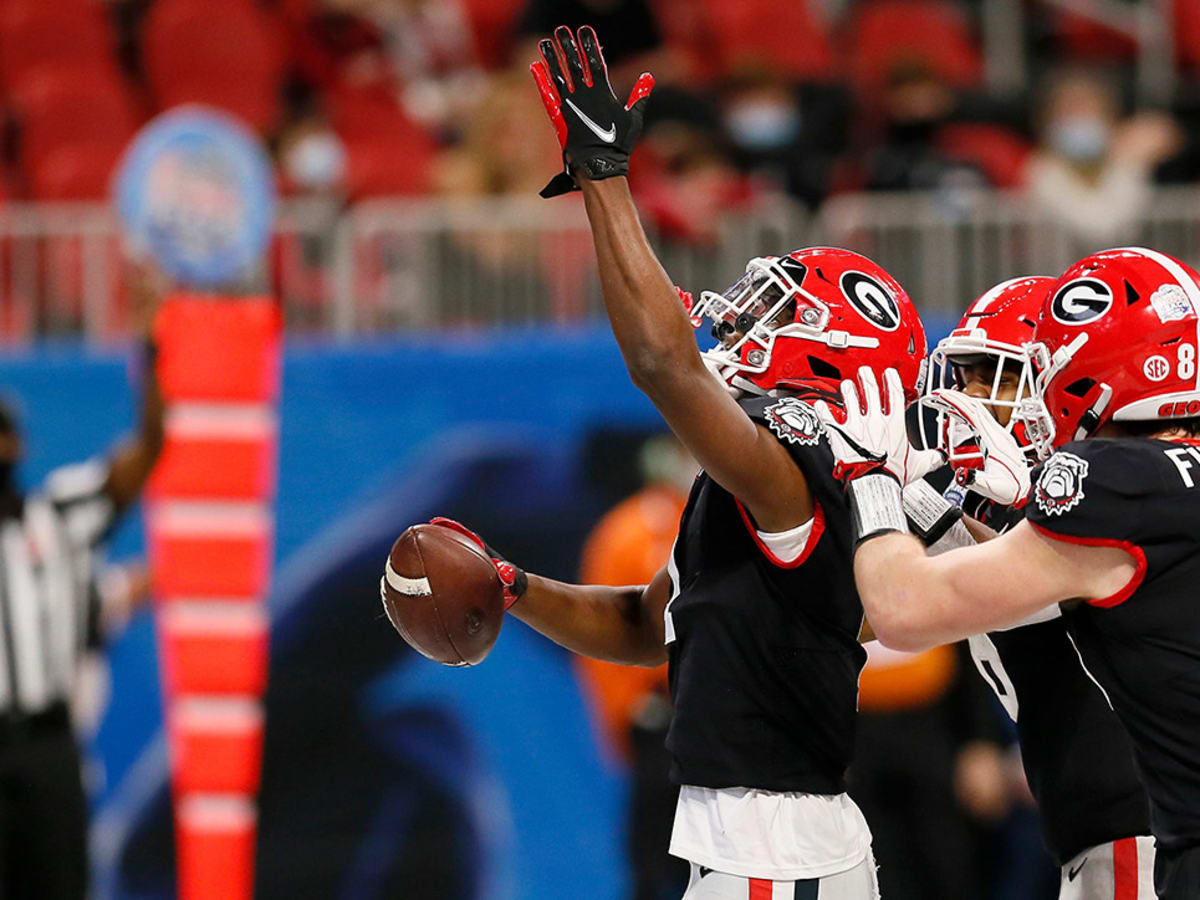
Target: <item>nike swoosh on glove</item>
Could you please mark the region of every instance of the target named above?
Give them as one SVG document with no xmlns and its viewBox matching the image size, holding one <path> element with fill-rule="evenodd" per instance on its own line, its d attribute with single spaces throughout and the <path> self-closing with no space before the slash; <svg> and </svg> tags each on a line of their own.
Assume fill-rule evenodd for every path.
<svg viewBox="0 0 1200 900">
<path fill-rule="evenodd" d="M 874 371 L 865 365 L 858 370 L 857 382 L 847 379 L 840 384 L 845 411 L 841 419 L 825 401 L 818 401 L 815 408 L 823 424 L 836 460 L 834 476 L 846 482 L 872 472 L 885 471 L 892 475 L 904 486 L 945 463 L 945 455 L 939 450 L 919 450 L 913 447 L 908 436 L 905 415 L 904 388 L 897 370 L 890 368 L 884 372 L 883 380 L 887 403 L 886 409 Z"/>
<path fill-rule="evenodd" d="M 1008 429 L 1001 425 L 983 402 L 960 391 L 951 389 L 937 389 L 924 399 L 924 403 L 958 420 L 972 432 L 982 457 L 982 463 L 955 467 L 955 478 L 958 483 L 1004 506 L 1011 506 L 1025 498 L 1031 487 L 1030 467 L 1025 455 Z"/>
<path fill-rule="evenodd" d="M 607 68 L 594 30 L 588 25 L 578 29 L 578 39 L 567 26 L 555 28 L 553 40 L 542 40 L 539 45 L 541 59 L 531 63 L 530 70 L 563 152 L 564 170 L 553 178 L 539 194 L 547 198 L 579 189 L 573 173 L 581 171 L 585 177 L 596 180 L 627 174 L 630 154 L 641 132 L 645 107 L 654 84 L 654 77 L 644 72 L 637 80 L 626 104 L 621 104 L 609 84 Z"/>
</svg>

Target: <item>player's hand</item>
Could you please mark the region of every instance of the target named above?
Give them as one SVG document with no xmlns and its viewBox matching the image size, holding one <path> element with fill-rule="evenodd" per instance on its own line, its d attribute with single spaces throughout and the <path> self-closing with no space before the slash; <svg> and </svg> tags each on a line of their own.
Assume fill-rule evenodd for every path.
<svg viewBox="0 0 1200 900">
<path fill-rule="evenodd" d="M 1025 455 L 1008 429 L 1001 425 L 983 402 L 954 389 L 937 389 L 924 399 L 924 403 L 946 414 L 948 435 L 954 432 L 952 425 L 956 422 L 968 429 L 980 451 L 980 463 L 976 465 L 955 465 L 955 459 L 950 458 L 958 484 L 1002 505 L 1011 506 L 1024 498 L 1030 490 L 1030 467 Z M 944 438 L 948 442 L 952 439 L 957 442 L 960 438 Z"/>
<path fill-rule="evenodd" d="M 547 198 L 578 189 L 573 173 L 595 180 L 627 174 L 630 155 L 641 131 L 645 106 L 654 84 L 654 77 L 645 72 L 638 78 L 626 104 L 618 100 L 609 84 L 607 68 L 594 30 L 588 25 L 578 29 L 578 39 L 565 25 L 555 29 L 553 40 L 542 40 L 539 45 L 541 59 L 531 64 L 530 69 L 563 151 L 565 170 L 551 180 L 540 193 Z"/>
<path fill-rule="evenodd" d="M 476 545 L 492 562 L 495 567 L 504 592 L 504 609 L 508 609 L 519 600 L 528 588 L 528 579 L 526 573 L 520 568 L 505 559 L 476 533 L 464 525 L 452 519 L 438 516 L 430 520 L 430 524 L 449 528 L 463 535 Z"/>
<path fill-rule="evenodd" d="M 888 472 L 904 486 L 945 463 L 945 455 L 939 450 L 918 450 L 910 443 L 907 432 L 903 386 L 898 372 L 890 367 L 883 375 L 883 396 L 873 370 L 864 366 L 858 370 L 857 381 L 845 380 L 840 384 L 845 409 L 843 420 L 823 400 L 815 404 L 837 462 L 834 475 L 847 482 L 866 474 L 880 471 Z"/>
</svg>

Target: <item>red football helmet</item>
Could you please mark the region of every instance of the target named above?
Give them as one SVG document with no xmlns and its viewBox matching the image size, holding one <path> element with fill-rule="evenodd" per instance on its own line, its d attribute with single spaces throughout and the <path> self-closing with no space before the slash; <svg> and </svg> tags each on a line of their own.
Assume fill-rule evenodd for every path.
<svg viewBox="0 0 1200 900">
<path fill-rule="evenodd" d="M 1197 365 L 1197 346 L 1200 342 L 1200 276 L 1186 264 L 1158 251 L 1131 247 L 1108 250 L 1085 257 L 1066 270 L 1047 295 L 1030 349 L 1035 373 L 1034 396 L 1019 409 L 1039 456 L 1046 457 L 1058 446 L 1089 436 L 1107 421 L 1140 421 L 1200 416 L 1200 370 Z"/>
<path fill-rule="evenodd" d="M 958 367 L 986 358 L 998 362 L 988 396 L 981 399 L 992 408 L 1009 408 L 1011 412 L 1006 427 L 1024 451 L 1034 452 L 1025 429 L 1016 412 L 1021 400 L 1033 394 L 1033 372 L 1026 347 L 1031 343 L 1043 303 L 1056 279 L 1043 276 L 1024 276 L 1002 282 L 981 295 L 968 309 L 959 324 L 935 347 L 930 360 L 937 373 L 929 382 L 929 389 L 964 387 Z M 941 442 L 952 462 L 966 462 L 983 456 L 973 442 L 962 445 L 947 433 Z M 1001 380 L 1006 371 L 1017 372 L 1018 379 L 1013 400 L 1000 398 Z M 940 421 L 943 428 L 953 429 L 955 423 Z"/>
<path fill-rule="evenodd" d="M 713 321 L 713 334 L 721 343 L 704 354 L 706 364 L 731 388 L 761 395 L 775 390 L 809 392 L 840 401 L 838 391 L 840 380 L 853 377 L 864 364 L 879 372 L 889 367 L 897 368 L 910 402 L 919 396 L 924 381 L 927 347 L 923 325 L 907 293 L 883 268 L 851 250 L 815 246 L 780 257 L 759 257 L 749 260 L 744 277 L 723 293 L 706 291 L 689 312 L 696 327 L 704 316 Z"/>
</svg>

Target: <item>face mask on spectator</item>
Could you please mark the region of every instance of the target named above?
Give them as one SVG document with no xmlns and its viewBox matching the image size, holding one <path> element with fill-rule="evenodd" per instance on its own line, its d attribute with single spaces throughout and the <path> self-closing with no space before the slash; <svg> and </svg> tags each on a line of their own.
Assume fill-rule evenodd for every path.
<svg viewBox="0 0 1200 900">
<path fill-rule="evenodd" d="M 726 124 L 735 143 L 744 148 L 759 151 L 773 150 L 788 145 L 800 131 L 800 116 L 795 107 L 788 104 L 769 101 L 748 101 L 735 106 L 726 114 Z"/>
<path fill-rule="evenodd" d="M 1068 160 L 1081 163 L 1094 162 L 1103 156 L 1109 143 L 1110 129 L 1107 123 L 1101 118 L 1090 116 L 1070 116 L 1053 123 L 1049 129 L 1048 142 L 1054 151 Z"/>
<path fill-rule="evenodd" d="M 285 165 L 288 176 L 299 187 L 309 190 L 325 190 L 336 186 L 343 179 L 345 168 L 345 150 L 339 138 L 333 132 L 319 131 L 304 135 L 288 150 Z"/>
</svg>

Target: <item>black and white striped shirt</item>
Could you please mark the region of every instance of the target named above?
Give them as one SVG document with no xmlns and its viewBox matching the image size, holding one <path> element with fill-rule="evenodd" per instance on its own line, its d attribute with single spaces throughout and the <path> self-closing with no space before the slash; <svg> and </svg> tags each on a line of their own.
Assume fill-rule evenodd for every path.
<svg viewBox="0 0 1200 900">
<path fill-rule="evenodd" d="M 94 611 L 93 565 L 96 548 L 112 525 L 116 510 L 104 489 L 109 465 L 98 459 L 59 468 L 51 472 L 40 489 L 26 498 L 18 517 L 0 519 L 0 713 L 34 714 L 70 699 L 79 660 L 88 642 Z"/>
</svg>

